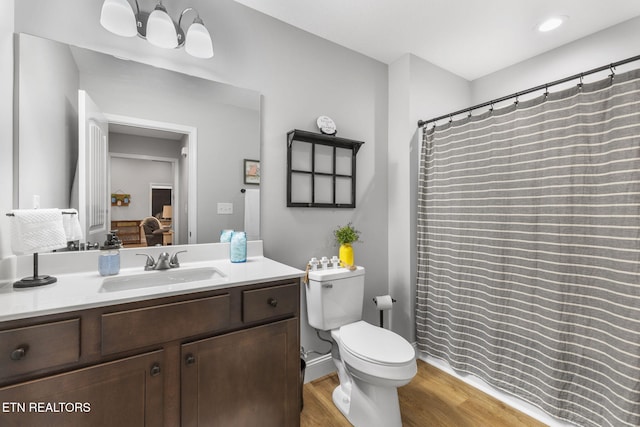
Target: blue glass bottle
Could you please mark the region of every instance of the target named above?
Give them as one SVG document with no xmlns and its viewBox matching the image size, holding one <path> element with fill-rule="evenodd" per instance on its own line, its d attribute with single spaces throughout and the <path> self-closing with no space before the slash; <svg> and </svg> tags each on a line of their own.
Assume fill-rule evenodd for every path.
<svg viewBox="0 0 640 427">
<path fill-rule="evenodd" d="M 232 263 L 239 263 L 246 262 L 247 248 L 247 244 L 246 233 L 242 231 L 233 232 L 230 243 L 230 259 Z"/>
<path fill-rule="evenodd" d="M 222 230 L 220 236 L 220 242 L 222 243 L 226 243 L 230 242 L 232 234 L 233 234 L 234 230 L 224 229 L 226 230 Z"/>
</svg>

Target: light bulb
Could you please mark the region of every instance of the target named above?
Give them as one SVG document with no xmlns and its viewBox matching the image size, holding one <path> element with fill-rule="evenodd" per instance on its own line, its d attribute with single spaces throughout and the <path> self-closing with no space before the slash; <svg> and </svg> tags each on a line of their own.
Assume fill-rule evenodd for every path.
<svg viewBox="0 0 640 427">
<path fill-rule="evenodd" d="M 551 31 L 557 28 L 563 24 L 567 17 L 561 16 L 554 16 L 544 21 L 537 27 L 538 31 L 542 32 L 546 32 Z"/>
</svg>

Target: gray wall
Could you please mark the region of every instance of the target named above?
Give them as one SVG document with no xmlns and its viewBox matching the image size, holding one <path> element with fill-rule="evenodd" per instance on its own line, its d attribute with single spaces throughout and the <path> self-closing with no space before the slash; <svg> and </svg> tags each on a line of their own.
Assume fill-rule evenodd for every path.
<svg viewBox="0 0 640 427">
<path fill-rule="evenodd" d="M 19 161 L 18 172 L 21 177 L 18 188 L 19 199 L 17 204 L 21 207 L 32 208 L 33 195 L 39 195 L 41 208 L 69 207 L 72 183 L 74 177 L 78 152 L 78 132 L 77 117 L 79 72 L 70 51 L 66 46 L 46 40 L 42 43 L 29 37 L 23 37 L 18 40 L 24 54 L 20 56 L 18 76 L 19 97 L 22 101 L 17 116 L 19 124 L 15 135 L 20 141 L 18 149 Z M 59 173 L 51 173 L 52 169 Z"/>
<path fill-rule="evenodd" d="M 158 161 L 147 158 L 139 158 L 140 155 L 147 157 L 151 155 L 160 158 L 175 160 L 177 164 L 180 153 L 180 141 L 177 141 L 116 133 L 109 133 L 109 150 L 111 154 L 115 153 L 133 155 L 133 158 L 128 157 L 112 156 L 110 160 L 110 193 L 118 192 L 131 194 L 131 203 L 127 206 L 111 206 L 111 220 L 141 220 L 148 216 L 157 214 L 151 211 L 150 184 L 157 184 L 174 185 L 174 172 L 171 161 Z M 174 192 L 178 189 L 174 186 Z"/>
<path fill-rule="evenodd" d="M 71 43 L 259 91 L 262 95 L 261 125 L 262 195 L 262 224 L 266 256 L 302 269 L 311 256 L 330 255 L 338 251 L 331 243 L 331 230 L 351 220 L 363 233 L 363 243 L 356 246 L 356 261 L 367 268 L 366 302 L 373 295 L 385 294 L 390 289 L 408 300 L 394 312 L 394 329 L 409 337 L 413 335 L 412 314 L 412 273 L 407 270 L 415 256 L 415 247 L 411 233 L 415 172 L 415 121 L 419 118 L 428 118 L 548 80 L 565 76 L 569 69 L 582 69 L 619 59 L 637 46 L 639 21 L 635 20 L 527 62 L 470 84 L 417 58 L 403 57 L 390 67 L 255 12 L 229 0 L 216 1 L 217 14 L 204 19 L 212 32 L 216 56 L 208 61 L 194 60 L 182 51 L 162 51 L 137 38 L 127 39 L 116 37 L 102 29 L 98 23 L 101 1 L 65 0 L 0 1 L 0 93 L 10 95 L 0 97 L 0 145 L 2 153 L 11 151 L 11 66 L 10 34 L 14 29 L 12 19 L 14 2 L 16 11 L 15 30 Z M 285 133 L 293 128 L 315 130 L 315 117 L 325 114 L 336 120 L 338 135 L 366 141 L 358 156 L 358 207 L 353 210 L 287 209 L 285 184 L 286 156 Z M 11 209 L 11 164 L 2 155 L 0 171 L 0 208 Z M 303 315 L 301 324 L 302 344 L 307 348 L 326 348 L 314 336 Z M 0 258 L 8 257 L 7 220 L 0 215 Z M 365 319 L 376 324 L 378 315 L 370 304 L 366 304 Z M 572 46 L 579 46 L 579 51 L 572 53 Z"/>
<path fill-rule="evenodd" d="M 258 159 L 260 151 L 260 95 L 256 92 L 139 64 L 132 61 L 119 61 L 112 57 L 81 49 L 70 49 L 68 45 L 22 34 L 20 38 L 19 107 L 19 126 L 15 136 L 19 141 L 19 166 L 16 171 L 19 177 L 19 207 L 30 208 L 33 195 L 40 195 L 42 207 L 68 207 L 77 156 L 77 89 L 84 89 L 105 113 L 193 126 L 198 129 L 198 181 L 209 183 L 198 191 L 206 196 L 199 199 L 197 242 L 217 242 L 220 231 L 227 228 L 242 229 L 244 208 L 240 190 L 243 185 L 243 159 Z M 216 215 L 216 202 L 231 202 L 235 204 L 233 215 Z M 80 71 L 74 60 L 74 56 L 79 59 Z M 158 150 L 152 149 L 146 154 L 152 154 Z"/>
<path fill-rule="evenodd" d="M 175 159 L 179 159 L 182 142 L 178 140 L 174 140 L 151 137 L 114 132 L 109 132 L 109 152 L 114 153 L 135 155 L 144 156 L 151 156 Z"/>
<path fill-rule="evenodd" d="M 115 65 L 110 61 L 89 70 L 81 69 L 80 87 L 88 92 L 99 107 L 106 113 L 179 124 L 197 128 L 198 137 L 197 152 L 197 178 L 199 183 L 197 193 L 197 242 L 218 242 L 221 229 L 243 227 L 243 201 L 240 190 L 243 186 L 243 159 L 256 159 L 260 157 L 260 115 L 259 110 L 260 96 L 255 92 L 213 83 L 209 81 L 140 65 L 132 61 L 121 61 Z M 234 215 L 217 215 L 217 202 L 234 202 Z M 231 91 L 239 93 L 239 97 L 232 96 Z"/>
<path fill-rule="evenodd" d="M 155 48 L 139 38 L 121 38 L 108 33 L 98 23 L 101 1 L 69 0 L 20 0 L 15 3 L 15 30 L 109 53 L 154 65 L 259 91 L 262 95 L 261 115 L 262 229 L 266 256 L 302 269 L 310 257 L 337 254 L 332 241 L 332 229 L 351 220 L 362 232 L 364 243 L 356 246 L 356 261 L 367 268 L 366 302 L 374 295 L 386 294 L 388 289 L 387 186 L 388 90 L 386 65 L 275 20 L 229 0 L 215 2 L 217 14 L 203 18 L 212 32 L 216 53 L 214 59 L 202 61 L 189 57 L 183 50 L 167 51 Z M 286 133 L 293 128 L 315 131 L 315 120 L 320 115 L 328 115 L 336 121 L 339 136 L 366 141 L 358 155 L 357 209 L 286 209 Z M 306 322 L 306 308 L 303 304 L 302 343 L 307 348 L 324 348 Z M 199 182 L 198 204 L 215 203 L 206 191 L 206 183 Z M 377 322 L 377 314 L 371 303 L 365 307 L 365 318 L 373 323 Z M 207 155 L 213 161 L 224 161 L 224 156 Z M 9 49 L 3 58 L 11 58 Z M 2 128 L 2 138 L 9 137 Z"/>
<path fill-rule="evenodd" d="M 389 222 L 389 293 L 396 301 L 391 317 L 391 328 L 411 341 L 415 341 L 414 311 L 416 274 L 416 234 L 417 178 L 419 147 L 419 133 L 416 126 L 418 119 L 428 119 L 442 110 L 451 111 L 470 105 L 470 83 L 464 79 L 412 55 L 408 54 L 400 58 L 389 66 L 389 122 L 388 173 L 389 198 L 388 202 Z"/>
<path fill-rule="evenodd" d="M 0 151 L 3 155 L 0 155 L 0 213 L 11 211 L 14 205 L 13 190 L 14 175 L 13 166 L 13 42 L 14 20 L 14 0 L 0 1 Z M 15 274 L 15 265 L 9 257 L 11 254 L 9 232 L 9 219 L 4 215 L 0 215 L 0 276 L 11 277 Z"/>
</svg>

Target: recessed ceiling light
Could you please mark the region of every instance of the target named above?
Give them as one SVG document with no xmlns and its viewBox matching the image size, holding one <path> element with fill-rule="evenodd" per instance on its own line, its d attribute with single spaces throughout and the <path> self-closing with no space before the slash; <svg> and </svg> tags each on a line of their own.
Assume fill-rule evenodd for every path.
<svg viewBox="0 0 640 427">
<path fill-rule="evenodd" d="M 547 19 L 541 23 L 537 26 L 537 30 L 541 32 L 546 32 L 551 31 L 561 26 L 568 18 L 567 16 L 554 16 Z"/>
</svg>

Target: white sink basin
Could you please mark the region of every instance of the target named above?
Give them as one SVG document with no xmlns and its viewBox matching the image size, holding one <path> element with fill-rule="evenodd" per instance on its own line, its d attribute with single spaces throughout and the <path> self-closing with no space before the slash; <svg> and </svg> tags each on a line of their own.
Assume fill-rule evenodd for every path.
<svg viewBox="0 0 640 427">
<path fill-rule="evenodd" d="M 227 276 L 216 268 L 212 267 L 204 267 L 200 268 L 180 268 L 154 271 L 104 278 L 99 292 L 113 292 L 144 288 L 204 281 L 215 283 L 223 282 L 227 280 Z"/>
</svg>

